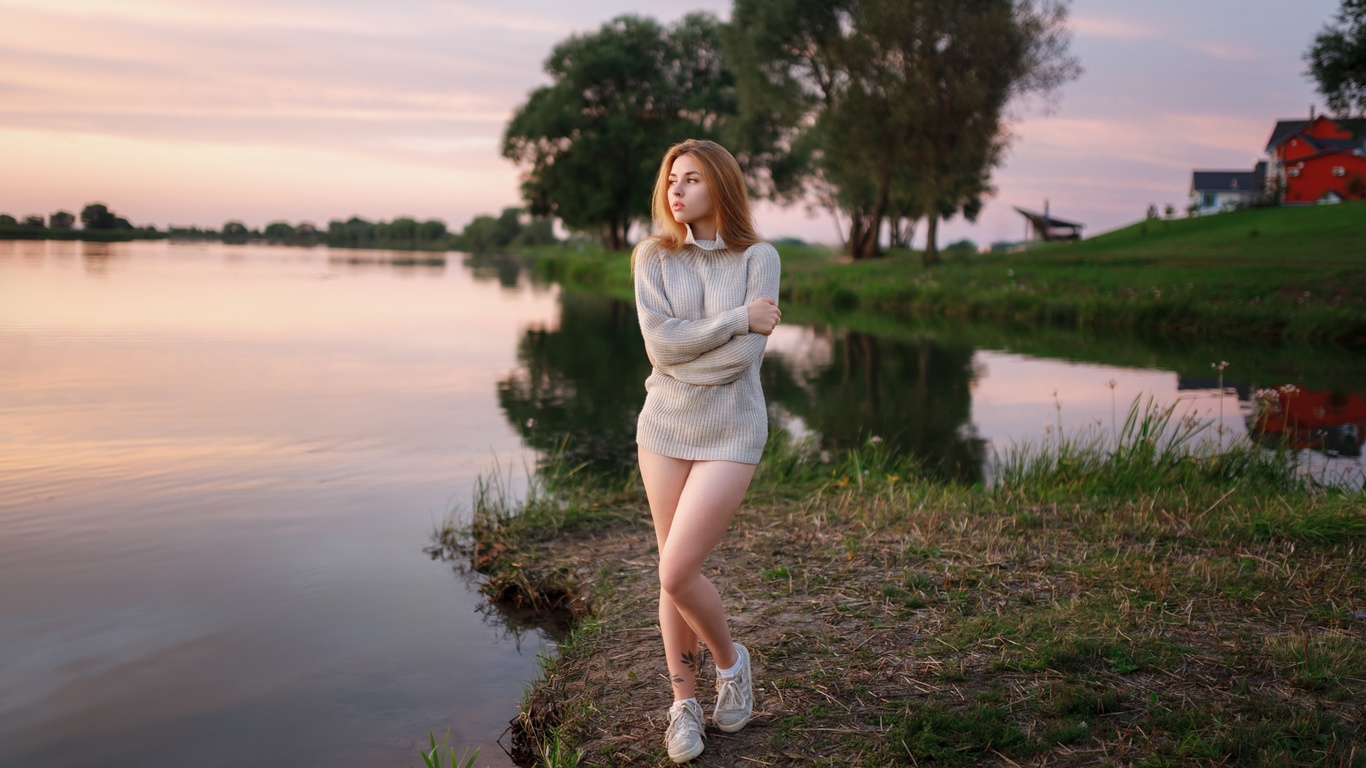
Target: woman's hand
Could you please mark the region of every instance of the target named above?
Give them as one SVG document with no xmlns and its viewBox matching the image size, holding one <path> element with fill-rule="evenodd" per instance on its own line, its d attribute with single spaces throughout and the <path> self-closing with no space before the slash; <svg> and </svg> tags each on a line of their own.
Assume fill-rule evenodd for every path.
<svg viewBox="0 0 1366 768">
<path fill-rule="evenodd" d="M 781 311 L 777 305 L 776 299 L 769 297 L 758 297 L 748 305 L 749 332 L 765 335 L 770 335 L 781 319 Z"/>
</svg>

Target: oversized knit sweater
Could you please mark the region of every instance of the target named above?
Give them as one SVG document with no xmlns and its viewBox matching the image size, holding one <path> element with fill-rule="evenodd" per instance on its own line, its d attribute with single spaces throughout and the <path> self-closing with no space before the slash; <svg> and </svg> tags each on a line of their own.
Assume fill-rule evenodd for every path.
<svg viewBox="0 0 1366 768">
<path fill-rule="evenodd" d="M 753 464 L 759 462 L 767 437 L 767 415 L 758 372 L 768 336 L 749 332 L 748 303 L 761 296 L 778 297 L 780 263 L 777 251 L 768 243 L 758 243 L 740 254 L 727 249 L 723 241 L 697 241 L 689 234 L 688 242 L 673 252 L 650 240 L 640 247 L 635 267 L 635 289 L 640 328 L 654 367 L 646 382 L 647 396 L 637 424 L 637 444 L 657 453 L 687 460 L 723 460 Z"/>
</svg>

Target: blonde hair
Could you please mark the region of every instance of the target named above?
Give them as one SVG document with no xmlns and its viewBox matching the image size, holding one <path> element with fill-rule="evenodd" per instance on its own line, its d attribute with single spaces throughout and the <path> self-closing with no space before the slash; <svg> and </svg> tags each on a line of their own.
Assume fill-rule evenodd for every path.
<svg viewBox="0 0 1366 768">
<path fill-rule="evenodd" d="M 674 162 L 683 155 L 690 155 L 696 160 L 712 197 L 718 233 L 728 250 L 743 251 L 761 241 L 754 228 L 747 190 L 739 164 L 725 148 L 713 141 L 690 139 L 670 147 L 663 158 L 654 188 L 651 208 L 655 233 L 638 245 L 632 257 L 633 270 L 641 248 L 652 241 L 669 250 L 679 249 L 686 242 L 688 231 L 686 225 L 673 219 L 669 197 L 669 178 Z"/>
</svg>

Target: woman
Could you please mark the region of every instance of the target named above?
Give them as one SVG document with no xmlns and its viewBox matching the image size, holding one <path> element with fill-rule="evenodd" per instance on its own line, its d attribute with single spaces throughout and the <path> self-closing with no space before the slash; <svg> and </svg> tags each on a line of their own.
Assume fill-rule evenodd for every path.
<svg viewBox="0 0 1366 768">
<path fill-rule="evenodd" d="M 732 640 L 718 591 L 701 572 L 702 563 L 720 540 L 741 503 L 767 439 L 767 416 L 758 374 L 766 340 L 782 317 L 777 302 L 780 265 L 777 251 L 755 235 L 741 170 L 732 155 L 715 142 L 692 140 L 673 146 L 663 159 L 651 203 L 657 233 L 640 244 L 632 256 L 639 322 L 653 370 L 646 382 L 647 396 L 637 424 L 639 464 L 656 532 L 660 562 L 660 626 L 674 696 L 665 741 L 671 759 L 682 764 L 704 751 L 704 716 L 696 697 L 700 637 L 713 654 L 718 673 L 713 723 L 724 732 L 737 732 L 748 723 L 754 706 L 748 649 Z"/>
</svg>

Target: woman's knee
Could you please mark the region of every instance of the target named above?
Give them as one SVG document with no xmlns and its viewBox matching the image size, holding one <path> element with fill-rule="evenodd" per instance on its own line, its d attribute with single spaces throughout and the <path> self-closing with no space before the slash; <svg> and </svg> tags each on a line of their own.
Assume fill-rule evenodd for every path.
<svg viewBox="0 0 1366 768">
<path fill-rule="evenodd" d="M 698 569 L 687 564 L 676 562 L 666 558 L 661 558 L 658 574 L 661 588 L 666 593 L 672 597 L 684 593 L 693 583 L 700 573 Z"/>
</svg>

